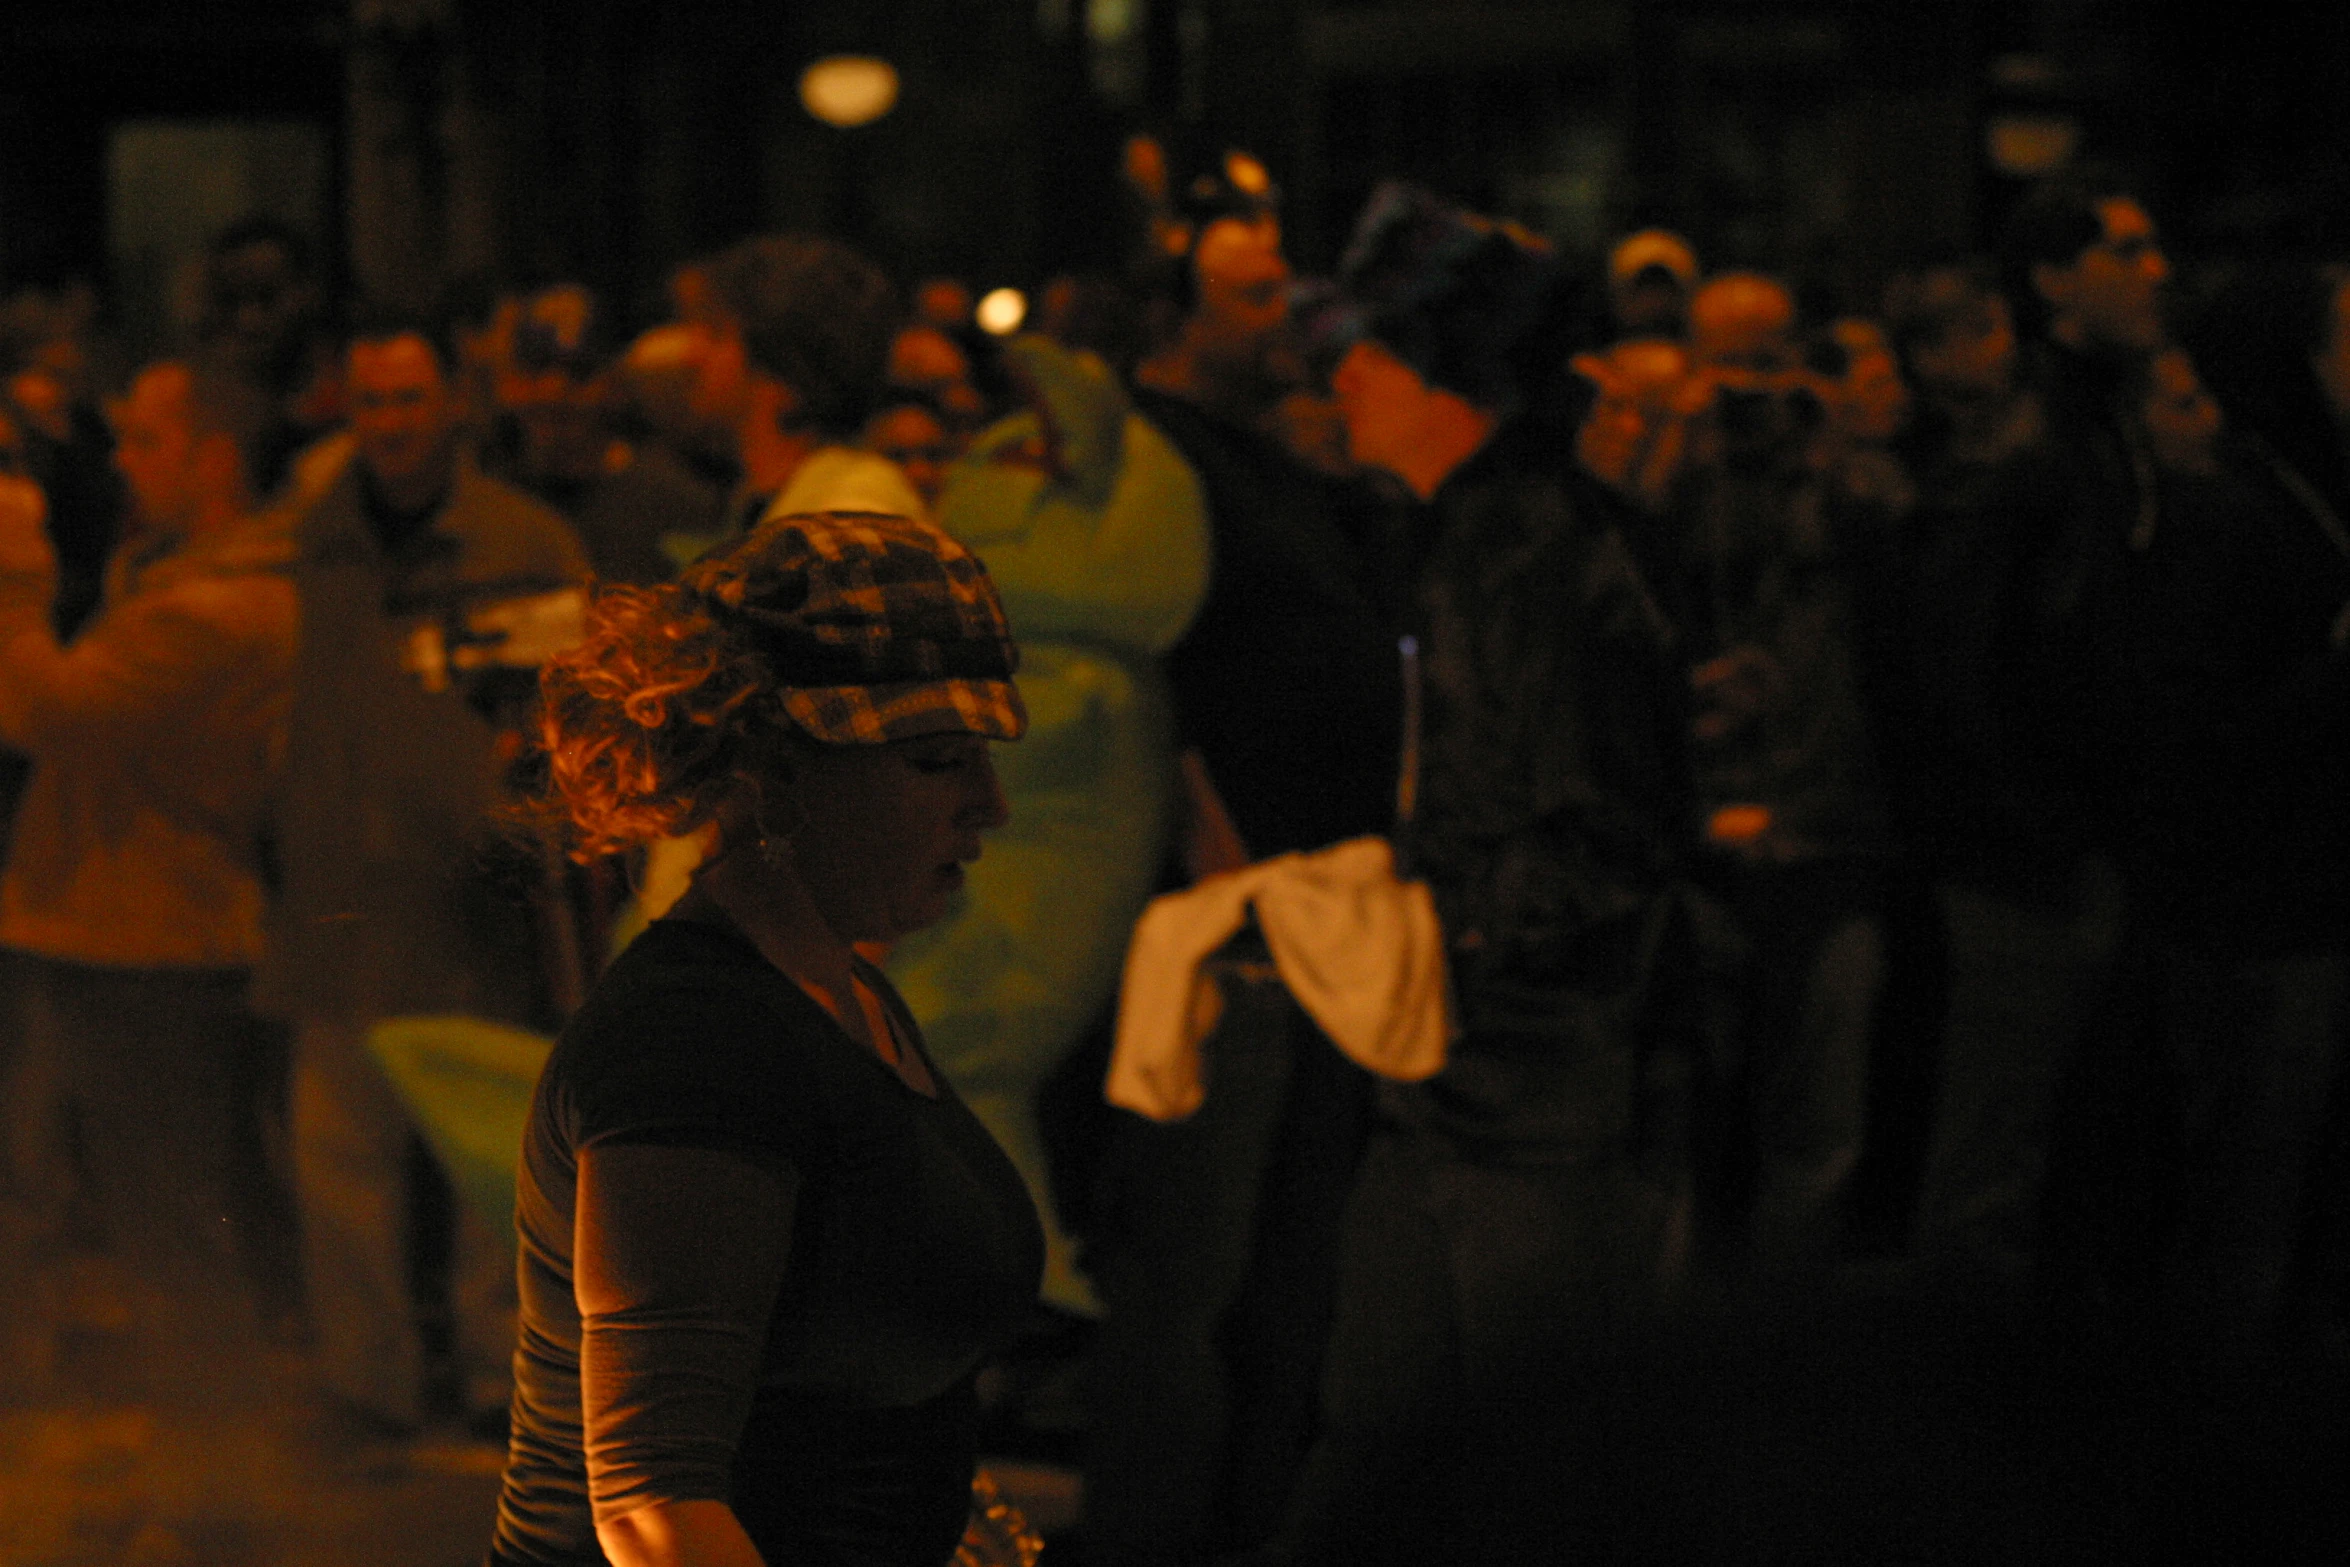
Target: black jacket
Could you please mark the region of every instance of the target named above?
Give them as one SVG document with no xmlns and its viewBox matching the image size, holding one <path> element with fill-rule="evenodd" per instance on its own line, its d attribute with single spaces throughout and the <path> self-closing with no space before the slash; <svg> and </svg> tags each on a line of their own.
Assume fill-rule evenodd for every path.
<svg viewBox="0 0 2350 1567">
<path fill-rule="evenodd" d="M 1668 948 L 1695 815 L 1685 745 L 1684 679 L 1672 636 L 1622 536 L 1589 506 L 1576 507 L 1550 453 L 1527 432 L 1502 431 L 1437 494 L 1438 529 L 1421 596 L 1425 720 L 1417 815 L 1400 834 L 1406 865 L 1430 884 L 1447 932 L 1461 1036 L 1446 1071 L 1426 1088 L 1390 1093 L 1391 1107 L 1469 1140 L 1567 1158 L 1598 1155 L 1636 1135 L 1649 1076 L 1641 1018 Z"/>
<path fill-rule="evenodd" d="M 1397 607 L 1388 588 L 1388 513 L 1370 493 L 1306 469 L 1267 437 L 1223 420 L 1179 398 L 1143 389 L 1135 393 L 1136 408 L 1176 445 L 1202 483 L 1211 529 L 1213 557 L 1207 598 L 1167 662 L 1182 744 L 1199 750 L 1251 855 L 1262 858 L 1386 830 L 1392 823 L 1400 708 Z"/>
</svg>

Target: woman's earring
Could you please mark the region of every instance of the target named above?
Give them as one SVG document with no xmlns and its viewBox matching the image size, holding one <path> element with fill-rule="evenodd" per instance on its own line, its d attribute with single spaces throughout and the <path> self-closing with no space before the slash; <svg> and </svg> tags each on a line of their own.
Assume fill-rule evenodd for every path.
<svg viewBox="0 0 2350 1567">
<path fill-rule="evenodd" d="M 779 866 L 789 862 L 794 837 L 806 820 L 805 810 L 795 798 L 792 802 L 796 818 L 787 829 L 779 830 L 768 827 L 763 809 L 754 813 L 753 824 L 758 834 L 757 847 L 763 859 L 771 866 Z"/>
</svg>

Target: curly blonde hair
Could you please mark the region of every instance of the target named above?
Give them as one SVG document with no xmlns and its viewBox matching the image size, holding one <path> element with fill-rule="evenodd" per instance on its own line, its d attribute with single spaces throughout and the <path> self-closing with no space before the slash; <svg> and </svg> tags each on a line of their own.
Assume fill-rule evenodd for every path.
<svg viewBox="0 0 2350 1567">
<path fill-rule="evenodd" d="M 540 741 L 548 762 L 546 814 L 567 830 L 571 856 L 583 862 L 693 830 L 710 821 L 731 784 L 749 778 L 769 746 L 794 732 L 767 665 L 711 611 L 707 597 L 690 584 L 648 587 L 606 586 L 592 602 L 584 639 L 541 669 Z"/>
</svg>

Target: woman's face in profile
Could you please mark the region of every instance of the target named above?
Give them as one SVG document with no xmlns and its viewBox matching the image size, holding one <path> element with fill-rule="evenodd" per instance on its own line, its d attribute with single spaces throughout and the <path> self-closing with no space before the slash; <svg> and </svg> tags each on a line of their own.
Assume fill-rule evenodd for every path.
<svg viewBox="0 0 2350 1567">
<path fill-rule="evenodd" d="M 966 733 L 947 733 L 873 745 L 839 745 L 799 754 L 793 783 L 785 790 L 805 811 L 792 835 L 791 863 L 820 912 L 844 942 L 891 942 L 943 918 L 963 881 L 963 866 L 980 857 L 982 833 L 1002 825 L 1009 817 L 986 738 Z"/>
</svg>

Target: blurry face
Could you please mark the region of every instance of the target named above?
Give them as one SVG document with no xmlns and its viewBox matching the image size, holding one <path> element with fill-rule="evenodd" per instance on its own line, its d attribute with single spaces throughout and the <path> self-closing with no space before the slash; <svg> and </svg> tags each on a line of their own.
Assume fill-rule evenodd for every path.
<svg viewBox="0 0 2350 1567">
<path fill-rule="evenodd" d="M 159 367 L 140 374 L 127 395 L 110 409 L 115 435 L 114 464 L 123 477 L 140 519 L 147 527 L 170 531 L 185 528 L 203 503 L 197 457 L 199 443 L 188 419 L 189 376 L 178 367 Z"/>
<path fill-rule="evenodd" d="M 1627 484 L 1648 431 L 1647 421 L 1637 400 L 1619 378 L 1612 374 L 1594 378 L 1598 393 L 1577 434 L 1576 453 L 1580 465 L 1597 480 L 1615 489 Z"/>
<path fill-rule="evenodd" d="M 1622 343 L 1605 356 L 1583 356 L 1574 367 L 1593 382 L 1598 395 L 1577 434 L 1576 455 L 1581 467 L 1604 484 L 1654 505 L 1672 481 L 1671 458 L 1663 449 L 1676 398 L 1688 377 L 1687 354 L 1676 344 L 1660 341 Z"/>
<path fill-rule="evenodd" d="M 903 329 L 893 341 L 889 358 L 889 380 L 894 384 L 922 391 L 936 400 L 959 423 L 967 427 L 985 419 L 985 403 L 972 383 L 969 358 L 950 336 L 933 327 L 918 325 Z"/>
<path fill-rule="evenodd" d="M 1794 359 L 1795 301 L 1785 286 L 1760 274 L 1734 273 L 1715 279 L 1698 290 L 1690 305 L 1691 350 L 1699 363 L 1767 371 L 1783 369 Z"/>
<path fill-rule="evenodd" d="M 592 477 L 601 470 L 605 441 L 602 399 L 598 382 L 580 379 L 559 368 L 533 372 L 510 366 L 499 373 L 496 386 L 500 406 L 514 418 L 522 436 L 522 464 L 526 471 L 551 477 L 584 480 Z"/>
<path fill-rule="evenodd" d="M 1910 398 L 1893 353 L 1878 346 L 1853 355 L 1842 388 L 1842 414 L 1846 432 L 1852 439 L 1869 444 L 1880 444 L 1894 439 L 1908 418 Z"/>
<path fill-rule="evenodd" d="M 277 243 L 259 239 L 215 259 L 210 280 L 214 316 L 224 328 L 238 361 L 249 370 L 266 369 L 301 323 L 311 305 L 311 290 L 296 277 L 291 260 Z"/>
<path fill-rule="evenodd" d="M 2170 272 L 2150 218 L 2134 200 L 2116 197 L 2098 203 L 2102 235 L 2065 268 L 2042 266 L 2034 270 L 2034 280 L 2051 307 L 2051 336 L 2079 347 L 2105 347 L 2141 352 L 2153 350 L 2162 340 L 2161 294 Z"/>
<path fill-rule="evenodd" d="M 1412 470 L 1411 455 L 1420 438 L 1419 416 L 1430 394 L 1425 380 L 1378 342 L 1366 340 L 1352 346 L 1332 374 L 1331 387 L 1346 426 L 1348 455 L 1358 465 L 1383 469 L 1400 477 Z"/>
<path fill-rule="evenodd" d="M 937 416 L 920 405 L 906 404 L 884 410 L 868 425 L 864 442 L 867 448 L 897 464 L 929 507 L 935 512 L 947 468 L 957 454 L 956 446 Z"/>
<path fill-rule="evenodd" d="M 654 328 L 641 336 L 623 358 L 621 370 L 623 393 L 659 437 L 691 452 L 726 453 L 733 441 L 732 426 L 696 408 L 701 356 L 708 341 L 703 327 L 673 324 Z"/>
<path fill-rule="evenodd" d="M 27 367 L 7 379 L 5 397 L 16 413 L 53 440 L 63 444 L 73 438 L 71 398 L 65 382 L 55 374 L 37 367 Z"/>
<path fill-rule="evenodd" d="M 982 834 L 1006 823 L 1008 812 L 986 738 L 964 733 L 949 733 L 875 745 L 824 746 L 812 756 L 800 751 L 790 792 L 805 813 L 792 837 L 792 866 L 813 902 L 842 941 L 892 942 L 943 919 L 963 882 L 963 866 L 980 858 Z"/>
<path fill-rule="evenodd" d="M 1931 342 L 1917 344 L 1910 356 L 1923 391 L 1964 401 L 2004 395 L 2012 385 L 2017 346 L 2009 308 L 2004 297 L 1988 292 L 1975 294 L 1954 312 L 1940 336 Z"/>
<path fill-rule="evenodd" d="M 741 419 L 750 398 L 750 371 L 746 348 L 738 332 L 701 323 L 689 323 L 682 329 L 690 335 L 691 347 L 688 358 L 693 370 L 687 402 L 690 413 L 698 420 L 731 428 Z"/>
<path fill-rule="evenodd" d="M 1269 219 L 1253 221 L 1225 217 L 1207 225 L 1193 251 L 1198 293 L 1188 333 L 1197 355 L 1212 369 L 1230 374 L 1272 375 L 1278 354 L 1285 348 L 1290 270 L 1281 252 L 1279 227 Z"/>
<path fill-rule="evenodd" d="M 412 332 L 384 340 L 353 342 L 349 352 L 347 387 L 351 428 L 359 458 L 380 483 L 396 490 L 438 481 L 452 460 L 457 407 L 435 349 Z"/>
<path fill-rule="evenodd" d="M 1653 267 L 1611 291 L 1611 300 L 1618 333 L 1627 336 L 1648 333 L 1677 334 L 1685 321 L 1688 305 L 1688 292 L 1672 274 L 1661 267 Z"/>
<path fill-rule="evenodd" d="M 971 290 L 957 279 L 945 277 L 927 279 L 917 289 L 914 298 L 915 314 L 920 320 L 944 329 L 959 329 L 971 320 L 974 306 Z"/>
<path fill-rule="evenodd" d="M 2222 412 L 2203 386 L 2189 356 L 2176 348 L 2159 354 L 2150 366 L 2150 387 L 2141 413 L 2158 461 L 2164 466 L 2186 473 L 2216 472 L 2214 445 L 2222 426 Z"/>
<path fill-rule="evenodd" d="M 948 334 L 927 324 L 904 327 L 892 341 L 887 368 L 890 381 L 925 389 L 969 379 L 968 358 Z"/>
<path fill-rule="evenodd" d="M 1283 396 L 1267 414 L 1264 427 L 1296 459 L 1318 472 L 1346 479 L 1360 474 L 1349 454 L 1347 425 L 1342 409 L 1334 397 L 1325 397 L 1302 389 Z"/>
</svg>

